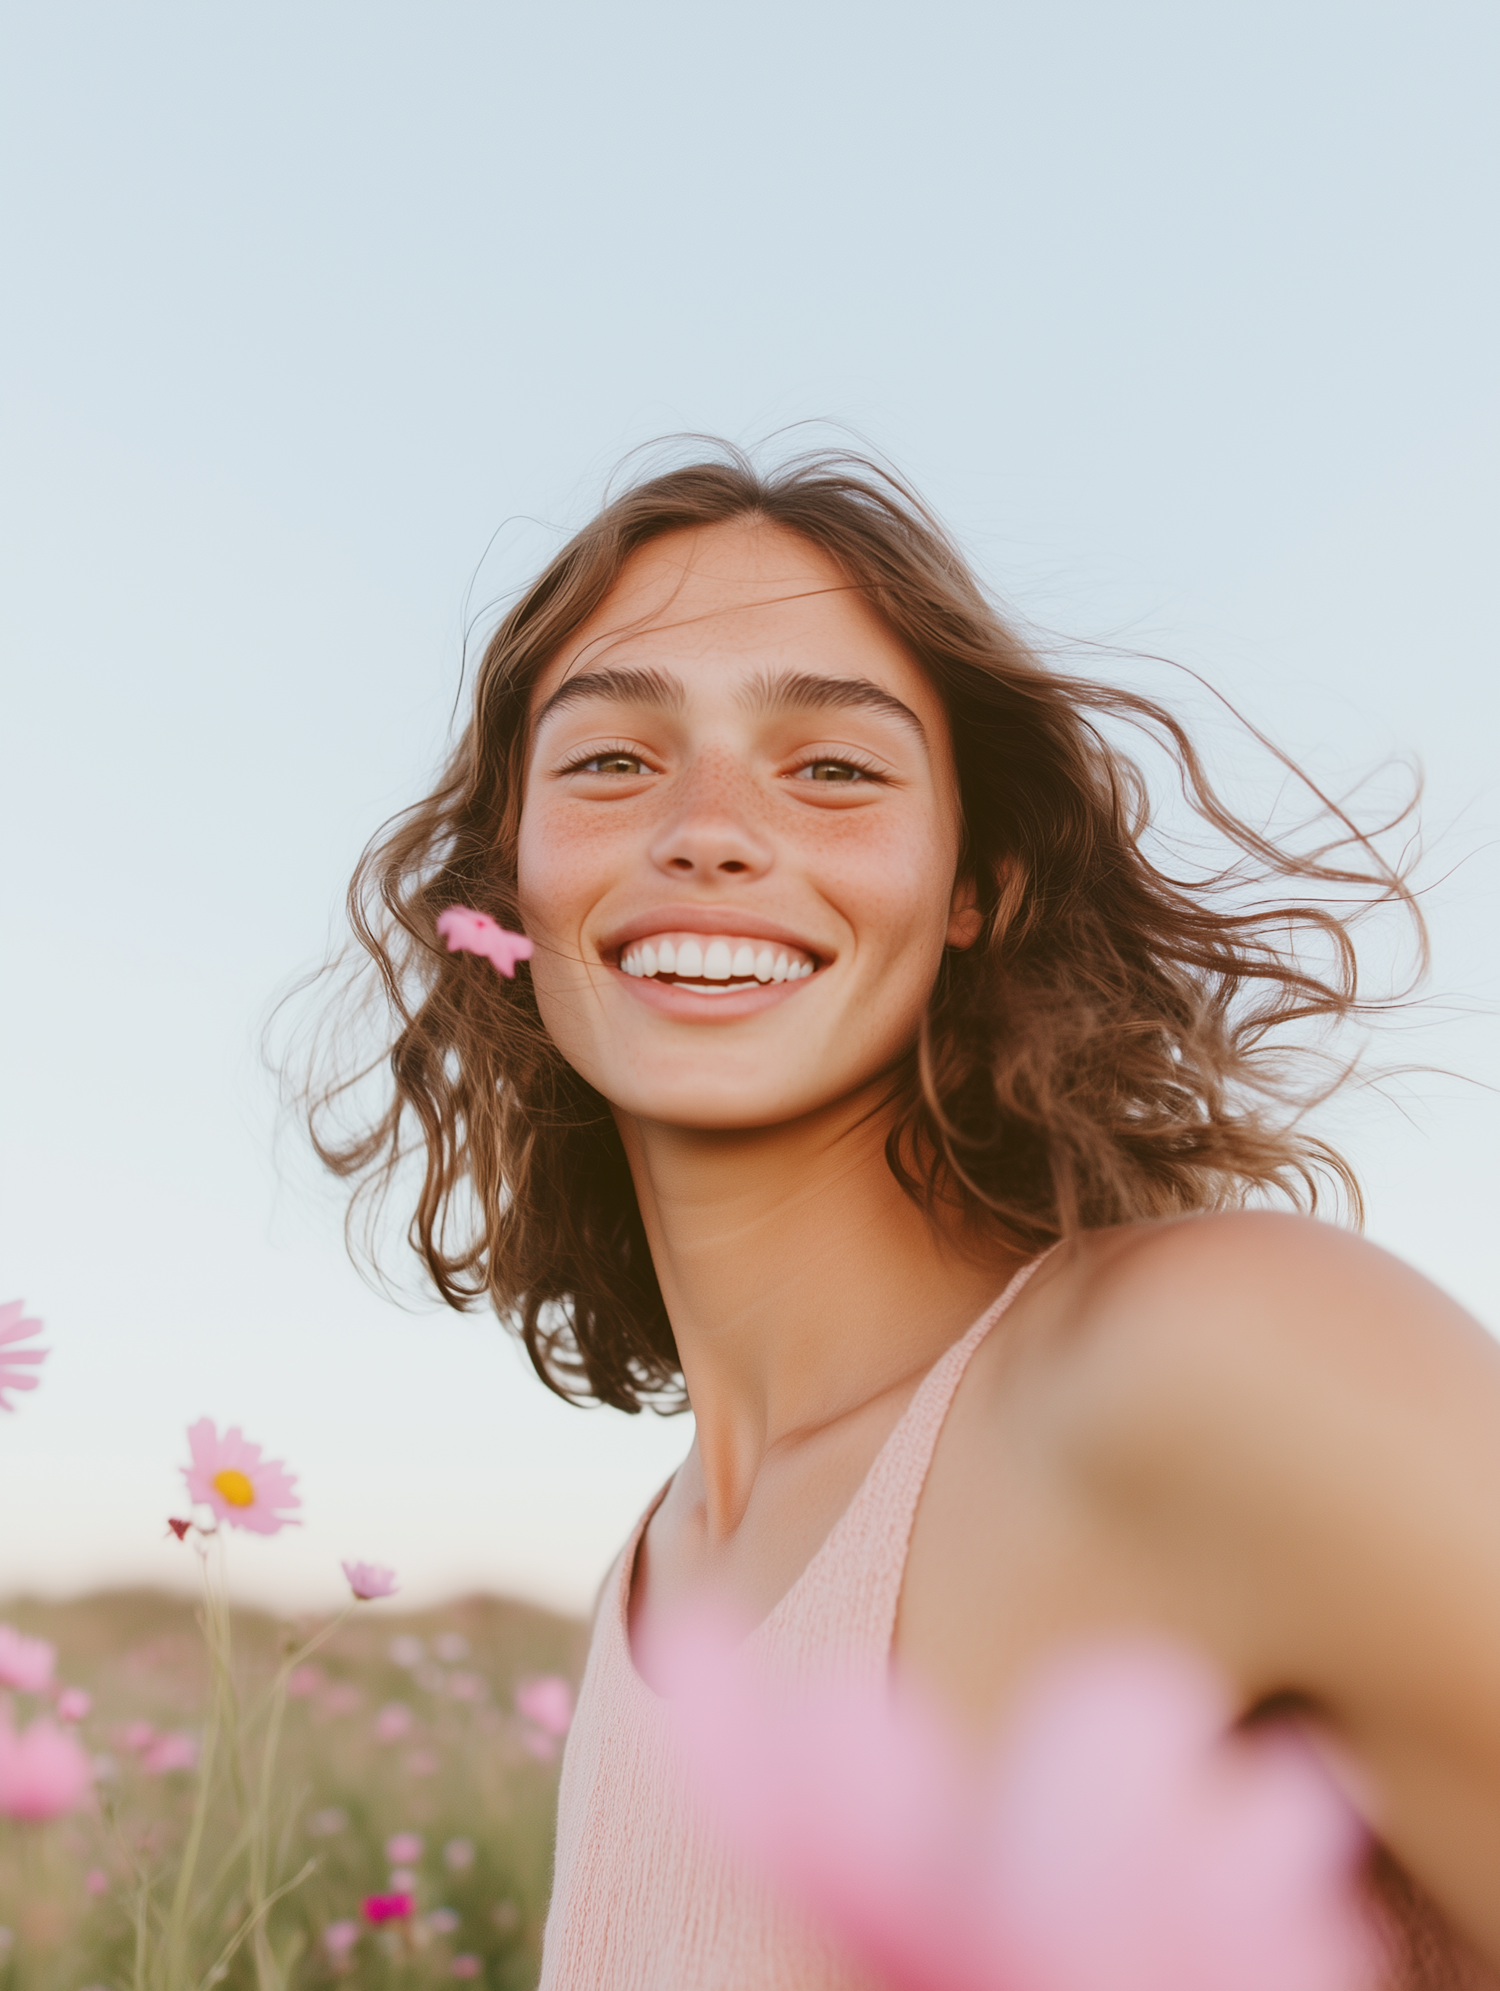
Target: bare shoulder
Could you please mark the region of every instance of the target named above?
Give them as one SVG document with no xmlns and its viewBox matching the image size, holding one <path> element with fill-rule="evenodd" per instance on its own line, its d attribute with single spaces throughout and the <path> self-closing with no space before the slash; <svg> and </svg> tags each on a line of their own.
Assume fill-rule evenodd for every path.
<svg viewBox="0 0 1500 1991">
<path fill-rule="evenodd" d="M 1273 1397 L 1281 1401 L 1280 1429 L 1301 1423 L 1295 1405 L 1314 1417 L 1380 1401 L 1451 1404 L 1454 1389 L 1479 1388 L 1493 1414 L 1500 1390 L 1500 1348 L 1473 1317 L 1414 1268 L 1348 1231 L 1293 1214 L 1241 1210 L 1096 1233 L 1082 1241 L 1060 1273 L 1052 1299 L 1052 1335 L 1078 1379 L 1078 1409 L 1097 1437 L 1142 1438 L 1158 1444 L 1173 1433 L 1198 1445 L 1217 1443 L 1226 1422 L 1242 1431 L 1250 1403 Z"/>
<path fill-rule="evenodd" d="M 979 1382 L 967 1426 L 970 1481 L 986 1474 L 984 1432 L 1023 1425 L 1042 1434 L 1039 1466 L 1073 1512 L 1094 1514 L 1101 1529 L 1160 1555 L 1207 1552 L 1246 1561 L 1301 1537 L 1326 1560 L 1350 1553 L 1375 1530 L 1386 1540 L 1426 1510 L 1434 1527 L 1463 1527 L 1478 1513 L 1500 1512 L 1500 1346 L 1463 1308 L 1410 1266 L 1347 1231 L 1289 1214 L 1235 1211 L 1091 1234 L 1058 1261 L 1019 1326 L 1014 1347 Z"/>
</svg>

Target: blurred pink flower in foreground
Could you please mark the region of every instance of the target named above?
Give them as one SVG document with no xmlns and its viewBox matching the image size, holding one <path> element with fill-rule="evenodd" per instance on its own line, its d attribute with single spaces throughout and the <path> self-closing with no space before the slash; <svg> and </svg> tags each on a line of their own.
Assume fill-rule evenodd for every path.
<svg viewBox="0 0 1500 1991">
<path fill-rule="evenodd" d="M 386 1859 L 394 1866 L 409 1866 L 421 1859 L 425 1841 L 418 1835 L 410 1832 L 398 1832 L 388 1839 L 385 1846 Z"/>
<path fill-rule="evenodd" d="M 732 1841 L 902 1991 L 1298 1991 L 1354 1991 L 1373 1982 L 1374 1950 L 1354 1889 L 1364 1832 L 1307 1744 L 1286 1729 L 1231 1739 L 1231 1699 L 1215 1675 L 1187 1652 L 1147 1643 L 1107 1646 L 1062 1660 L 1039 1679 L 979 1776 L 943 1718 L 913 1695 L 835 1684 L 779 1697 L 759 1684 L 724 1629 L 699 1622 L 662 1644 L 654 1671 L 670 1687 L 690 1768 Z"/>
<path fill-rule="evenodd" d="M 405 1891 L 368 1896 L 362 1904 L 364 1916 L 372 1925 L 409 1918 L 414 1911 L 415 1902 L 412 1895 Z"/>
<path fill-rule="evenodd" d="M 324 1687 L 326 1677 L 322 1669 L 315 1665 L 305 1664 L 297 1667 L 289 1674 L 286 1685 L 288 1698 L 299 1699 L 314 1697 Z"/>
<path fill-rule="evenodd" d="M 55 1818 L 80 1807 L 86 1801 L 93 1782 L 90 1760 L 76 1740 L 44 1716 L 19 1733 L 12 1725 L 8 1709 L 0 1709 L 0 1815 L 33 1822 Z"/>
<path fill-rule="evenodd" d="M 28 1637 L 8 1625 L 0 1624 L 0 1687 L 36 1694 L 44 1693 L 51 1684 L 56 1655 L 54 1647 L 44 1640 Z"/>
<path fill-rule="evenodd" d="M 75 1687 L 65 1687 L 58 1693 L 55 1705 L 55 1711 L 60 1719 L 69 1722 L 79 1722 L 86 1719 L 92 1708 L 92 1699 L 88 1691 Z"/>
<path fill-rule="evenodd" d="M 182 1471 L 192 1500 L 210 1505 L 220 1522 L 269 1536 L 287 1525 L 301 1525 L 277 1509 L 300 1507 L 301 1501 L 293 1490 L 297 1476 L 286 1473 L 283 1462 L 262 1460 L 262 1448 L 245 1440 L 239 1426 L 228 1427 L 221 1438 L 212 1420 L 206 1417 L 189 1427 L 187 1435 L 193 1463 Z"/>
<path fill-rule="evenodd" d="M 522 1717 L 553 1739 L 565 1736 L 572 1722 L 574 1700 L 572 1687 L 567 1680 L 557 1675 L 543 1675 L 517 1684 L 514 1697 L 517 1710 Z"/>
<path fill-rule="evenodd" d="M 39 1379 L 29 1372 L 31 1368 L 42 1363 L 50 1351 L 39 1348 L 22 1349 L 14 1345 L 40 1332 L 43 1324 L 40 1319 L 23 1317 L 24 1303 L 18 1299 L 0 1305 L 0 1408 L 10 1412 L 16 1407 L 7 1400 L 7 1391 L 29 1391 L 37 1387 Z"/>
<path fill-rule="evenodd" d="M 530 959 L 533 953 L 533 942 L 525 936 L 506 929 L 485 915 L 467 908 L 453 906 L 439 915 L 436 924 L 438 933 L 446 939 L 449 951 L 467 951 L 488 958 L 499 973 L 513 979 L 517 962 Z"/>
<path fill-rule="evenodd" d="M 398 1589 L 394 1570 L 383 1566 L 362 1562 L 343 1561 L 341 1566 L 356 1600 L 367 1601 L 395 1595 Z"/>
</svg>

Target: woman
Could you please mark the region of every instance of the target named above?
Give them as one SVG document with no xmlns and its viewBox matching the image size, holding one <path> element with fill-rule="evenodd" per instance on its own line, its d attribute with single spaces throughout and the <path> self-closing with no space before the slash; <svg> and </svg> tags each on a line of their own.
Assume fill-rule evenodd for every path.
<svg viewBox="0 0 1500 1991">
<path fill-rule="evenodd" d="M 809 458 L 764 477 L 732 451 L 627 490 L 561 552 L 505 618 L 483 658 L 470 726 L 439 787 L 366 855 L 351 902 L 394 1012 L 389 1095 L 372 1125 L 321 1140 L 325 1160 L 379 1190 L 413 1145 L 426 1161 L 411 1236 L 443 1298 L 513 1319 L 551 1387 L 625 1408 L 685 1399 L 697 1420 L 692 1451 L 631 1538 L 605 1589 L 564 1778 L 544 1986 L 852 1985 L 858 1977 L 716 1863 L 664 1768 L 661 1708 L 634 1661 L 666 1614 L 711 1587 L 754 1617 L 768 1661 L 902 1666 L 982 1728 L 1058 1644 L 1131 1628 L 1190 1641 L 1219 1665 L 1250 1710 L 1295 1704 L 1350 1767 L 1411 1935 L 1404 1971 L 1446 1983 L 1500 1960 L 1500 1350 L 1440 1291 L 1355 1236 L 1297 1213 L 1344 1164 L 1296 1129 L 1297 1094 L 1274 1032 L 1356 1008 L 1347 926 L 1323 908 L 1246 892 L 1268 878 L 1372 901 L 1406 894 L 1347 823 L 1349 862 L 1285 856 L 1216 799 L 1182 730 L 1155 705 L 1048 671 L 1003 623 L 935 522 L 901 486 L 859 461 Z M 1150 861 L 1143 783 L 1098 720 L 1131 719 L 1167 742 L 1197 811 L 1234 846 L 1239 870 L 1192 885 Z M 462 903 L 530 935 L 535 953 L 513 983 L 438 944 L 436 917 Z"/>
</svg>

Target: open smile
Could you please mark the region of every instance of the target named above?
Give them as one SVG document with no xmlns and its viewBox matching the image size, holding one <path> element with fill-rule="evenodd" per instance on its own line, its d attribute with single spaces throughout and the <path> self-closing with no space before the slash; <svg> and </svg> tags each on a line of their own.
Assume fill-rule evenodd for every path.
<svg viewBox="0 0 1500 1991">
<path fill-rule="evenodd" d="M 632 942 L 622 948 L 619 966 L 626 976 L 705 995 L 721 996 L 808 978 L 816 971 L 818 963 L 807 951 L 796 946 L 744 936 L 700 934 L 680 931 L 654 934 L 649 938 Z"/>
</svg>

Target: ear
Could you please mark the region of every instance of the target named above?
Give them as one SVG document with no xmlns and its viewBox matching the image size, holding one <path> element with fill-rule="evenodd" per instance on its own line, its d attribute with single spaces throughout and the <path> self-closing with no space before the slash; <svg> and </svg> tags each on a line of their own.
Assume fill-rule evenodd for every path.
<svg viewBox="0 0 1500 1991">
<path fill-rule="evenodd" d="M 971 876 L 961 874 L 955 883 L 951 901 L 946 940 L 948 946 L 964 951 L 972 946 L 982 929 L 984 921 L 974 880 Z"/>
</svg>

